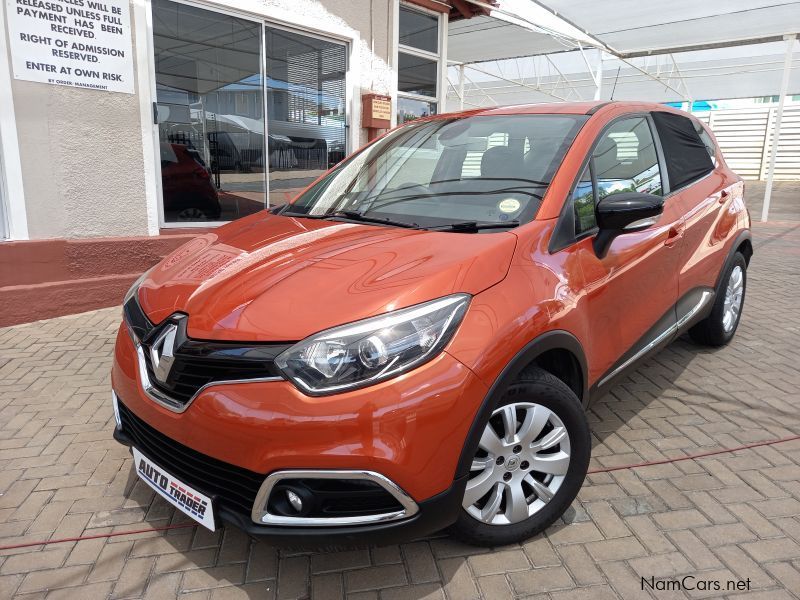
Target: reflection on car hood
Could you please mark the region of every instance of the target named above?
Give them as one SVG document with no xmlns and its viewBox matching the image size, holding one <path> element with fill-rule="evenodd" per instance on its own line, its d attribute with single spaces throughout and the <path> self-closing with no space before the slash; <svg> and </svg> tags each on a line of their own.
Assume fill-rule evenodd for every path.
<svg viewBox="0 0 800 600">
<path fill-rule="evenodd" d="M 252 341 L 295 341 L 327 328 L 459 292 L 475 294 L 501 281 L 508 271 L 517 237 L 507 232 L 487 234 L 461 234 L 433 232 L 323 220 L 299 219 L 259 213 L 195 238 L 166 257 L 142 284 L 139 293 L 140 304 L 151 320 L 157 323 L 177 311 L 189 314 L 188 333 L 192 338 Z"/>
</svg>

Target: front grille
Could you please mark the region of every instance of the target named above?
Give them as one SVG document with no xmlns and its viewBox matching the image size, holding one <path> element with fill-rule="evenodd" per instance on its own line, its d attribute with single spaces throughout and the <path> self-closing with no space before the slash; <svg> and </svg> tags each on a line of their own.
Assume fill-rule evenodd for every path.
<svg viewBox="0 0 800 600">
<path fill-rule="evenodd" d="M 190 401 L 201 388 L 215 382 L 257 379 L 282 376 L 273 361 L 289 345 L 267 345 L 259 347 L 249 347 L 234 343 L 200 341 L 185 339 L 174 351 L 175 361 L 166 381 L 162 382 L 155 377 L 147 341 L 143 343 L 149 378 L 152 385 L 175 400 L 182 405 Z"/>
<path fill-rule="evenodd" d="M 247 343 L 196 340 L 188 337 L 186 332 L 187 320 L 185 315 L 174 315 L 157 326 L 153 325 L 145 315 L 134 296 L 124 307 L 125 318 L 130 328 L 141 342 L 149 383 L 160 392 L 173 400 L 176 407 L 185 406 L 204 386 L 217 382 L 261 379 L 281 376 L 274 359 L 293 344 Z M 174 350 L 174 362 L 165 381 L 159 380 L 155 374 L 150 351 L 151 345 L 169 324 L 177 325 Z"/>
<path fill-rule="evenodd" d="M 158 431 L 139 418 L 119 400 L 119 409 L 122 426 L 121 431 L 129 437 L 135 447 L 170 474 L 212 498 L 216 504 L 249 516 L 257 494 L 265 476 L 205 455 L 173 440 Z"/>
</svg>

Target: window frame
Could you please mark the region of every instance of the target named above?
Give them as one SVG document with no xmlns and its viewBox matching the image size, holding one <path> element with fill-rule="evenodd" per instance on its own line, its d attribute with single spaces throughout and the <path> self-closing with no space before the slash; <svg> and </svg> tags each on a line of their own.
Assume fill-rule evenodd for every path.
<svg viewBox="0 0 800 600">
<path fill-rule="evenodd" d="M 431 96 L 400 91 L 398 87 L 399 81 L 395 82 L 396 105 L 394 109 L 393 120 L 393 126 L 402 124 L 397 120 L 399 108 L 399 99 L 403 98 L 425 102 L 435 105 L 436 109 L 436 114 L 440 114 L 443 101 L 443 91 L 442 78 L 446 68 L 444 64 L 445 37 L 446 33 L 445 29 L 446 21 L 445 14 L 405 2 L 399 2 L 397 12 L 396 43 L 395 60 L 397 67 L 397 79 L 399 80 L 399 53 L 435 61 L 437 66 L 436 73 L 436 96 Z M 403 44 L 399 40 L 399 22 L 403 9 L 437 18 L 437 52 L 432 52 Z"/>
<path fill-rule="evenodd" d="M 612 126 L 621 121 L 638 118 L 645 118 L 654 142 L 662 185 L 662 194 L 665 204 L 673 192 L 670 188 L 665 159 L 660 139 L 651 115 L 651 111 L 626 113 L 615 117 L 606 123 L 594 138 L 579 167 L 564 201 L 555 227 L 548 246 L 548 253 L 554 254 L 598 233 L 600 227 L 595 227 L 580 234 L 575 234 L 573 195 L 587 166 L 589 166 L 592 178 L 593 194 L 596 207 L 598 193 L 596 176 L 594 166 L 594 153 L 600 141 Z"/>
</svg>

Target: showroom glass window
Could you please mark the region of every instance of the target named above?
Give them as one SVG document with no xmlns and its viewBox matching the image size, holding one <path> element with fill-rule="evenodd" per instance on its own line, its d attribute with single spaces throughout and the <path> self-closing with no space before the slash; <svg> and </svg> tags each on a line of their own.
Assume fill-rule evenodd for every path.
<svg viewBox="0 0 800 600">
<path fill-rule="evenodd" d="M 401 4 L 399 10 L 398 71 L 397 117 L 398 124 L 437 113 L 438 109 L 439 87 L 441 64 L 440 15 L 427 12 Z"/>
<path fill-rule="evenodd" d="M 347 48 L 345 44 L 309 36 L 279 28 L 267 26 L 265 30 L 265 42 L 267 85 L 267 112 L 269 180 L 270 205 L 281 205 L 286 203 L 328 169 L 343 159 L 346 154 L 346 92 Z"/>
<path fill-rule="evenodd" d="M 245 19 L 166 0 L 152 0 L 158 122 L 164 222 L 170 225 L 233 220 L 273 205 L 283 204 L 346 155 L 346 97 L 347 45 Z"/>
<path fill-rule="evenodd" d="M 266 200 L 264 98 L 262 72 L 262 24 L 166 0 L 152 0 L 155 70 L 157 94 L 157 115 L 162 183 L 164 223 L 182 223 L 228 221 L 264 209 Z"/>
</svg>

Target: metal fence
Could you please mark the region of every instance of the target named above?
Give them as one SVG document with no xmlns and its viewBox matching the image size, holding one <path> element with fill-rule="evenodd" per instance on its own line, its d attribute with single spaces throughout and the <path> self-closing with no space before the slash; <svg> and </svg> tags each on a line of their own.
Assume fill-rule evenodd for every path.
<svg viewBox="0 0 800 600">
<path fill-rule="evenodd" d="M 730 167 L 745 179 L 766 179 L 770 154 L 773 143 L 773 132 L 777 108 L 766 106 L 743 109 L 716 110 L 705 112 L 695 113 L 695 116 L 710 126 Z M 786 106 L 784 111 L 774 175 L 775 180 L 800 180 L 800 107 Z"/>
</svg>

